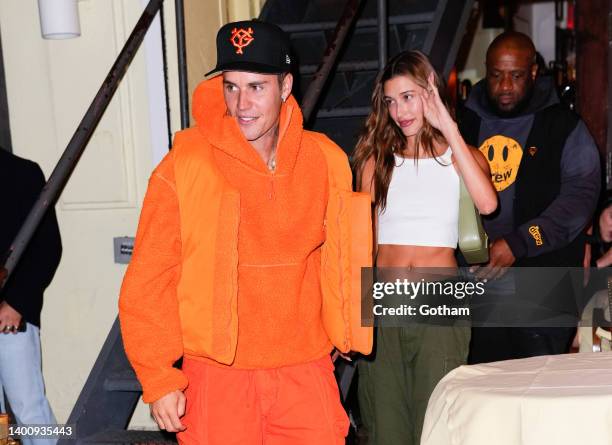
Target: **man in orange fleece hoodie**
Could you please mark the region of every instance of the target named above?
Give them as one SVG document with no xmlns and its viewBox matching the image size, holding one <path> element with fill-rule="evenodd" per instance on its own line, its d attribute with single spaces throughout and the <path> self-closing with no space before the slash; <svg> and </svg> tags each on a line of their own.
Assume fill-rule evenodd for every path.
<svg viewBox="0 0 612 445">
<path fill-rule="evenodd" d="M 192 100 L 196 126 L 176 134 L 172 150 L 153 172 L 141 214 L 134 253 L 123 283 L 119 302 L 122 333 L 127 354 L 142 385 L 144 402 L 150 403 L 153 416 L 162 430 L 177 431 L 180 443 L 217 444 L 343 444 L 349 422 L 341 405 L 329 354 L 334 346 L 341 352 L 356 351 L 370 353 L 373 331 L 360 325 L 360 268 L 371 263 L 370 196 L 351 192 L 351 174 L 345 153 L 323 135 L 303 130 L 301 112 L 291 93 L 289 38 L 280 28 L 257 20 L 227 24 L 217 34 L 217 76 L 199 85 Z M 181 370 L 172 366 L 181 357 L 184 363 Z"/>
</svg>

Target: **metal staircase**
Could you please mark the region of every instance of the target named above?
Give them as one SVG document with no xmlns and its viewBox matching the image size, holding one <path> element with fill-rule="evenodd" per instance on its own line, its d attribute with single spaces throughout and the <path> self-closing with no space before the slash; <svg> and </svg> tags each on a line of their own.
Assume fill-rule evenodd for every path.
<svg viewBox="0 0 612 445">
<path fill-rule="evenodd" d="M 447 76 L 453 64 L 472 5 L 472 0 L 462 1 L 432 0 L 428 1 L 408 0 L 390 0 L 382 6 L 383 0 L 352 1 L 358 5 L 356 19 L 319 99 L 320 107 L 313 112 L 309 127 L 327 134 L 350 154 L 369 108 L 372 86 L 380 67 L 379 58 L 380 37 L 377 14 L 381 6 L 388 8 L 385 30 L 388 40 L 388 51 L 391 56 L 404 49 L 419 49 L 430 55 L 434 66 Z M 69 440 L 60 440 L 60 444 L 93 444 L 163 443 L 175 441 L 173 435 L 157 432 L 125 431 L 142 391 L 125 355 L 117 321 L 116 320 L 67 422 L 76 427 L 76 436 Z M 346 0 L 268 0 L 261 13 L 261 19 L 276 23 L 290 33 L 294 52 L 300 65 L 296 78 L 296 95 L 298 99 L 306 95 L 321 61 L 329 48 L 339 19 L 345 10 Z M 344 400 L 348 399 L 354 366 L 343 362 L 338 368 L 338 378 Z"/>
<path fill-rule="evenodd" d="M 365 117 L 369 113 L 372 88 L 379 69 L 378 57 L 379 53 L 378 18 L 379 3 L 386 0 L 366 0 L 361 3 L 359 14 L 353 30 L 327 83 L 318 111 L 311 121 L 311 128 L 327 134 L 348 153 L 352 151 Z M 470 13 L 473 1 L 441 0 L 388 0 L 387 38 L 389 57 L 407 49 L 418 49 L 428 54 L 437 70 L 447 77 L 453 65 Z M 303 96 L 311 82 L 312 76 L 324 54 L 345 4 L 345 0 L 268 0 L 262 9 L 261 19 L 279 24 L 286 31 L 290 33 L 294 52 L 300 66 L 296 81 L 297 87 L 296 96 Z"/>
<path fill-rule="evenodd" d="M 174 443 L 174 435 L 155 431 L 126 431 L 131 417 L 141 394 L 141 387 L 129 363 L 125 354 L 119 328 L 119 323 L 116 319 L 83 388 L 67 423 L 75 426 L 76 434 L 76 443 L 119 444 L 146 443 Z M 64 439 L 58 443 L 74 443 L 73 440 Z"/>
</svg>

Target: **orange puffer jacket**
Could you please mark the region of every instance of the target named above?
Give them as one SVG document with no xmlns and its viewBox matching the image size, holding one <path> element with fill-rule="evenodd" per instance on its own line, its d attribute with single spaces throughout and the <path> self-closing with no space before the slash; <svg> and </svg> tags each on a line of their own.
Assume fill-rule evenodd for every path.
<svg viewBox="0 0 612 445">
<path fill-rule="evenodd" d="M 193 105 L 197 126 L 177 133 L 172 150 L 152 175 L 140 219 L 134 252 L 123 282 L 119 303 L 121 327 L 126 353 L 143 387 L 143 401 L 151 402 L 176 389 L 184 389 L 188 383 L 181 371 L 172 366 L 182 356 L 209 359 L 223 365 L 231 365 L 235 358 L 238 338 L 238 235 L 240 220 L 240 194 L 220 172 L 215 162 L 214 149 L 219 144 L 234 140 L 239 130 L 234 120 L 225 114 L 220 76 L 201 84 L 195 92 Z M 327 164 L 328 180 L 328 200 L 325 213 L 325 240 L 320 248 L 321 262 L 321 321 L 330 343 L 342 352 L 355 351 L 368 354 L 372 347 L 372 328 L 361 326 L 361 268 L 371 266 L 371 206 L 369 194 L 352 192 L 352 178 L 346 154 L 324 135 L 303 130 L 300 109 L 291 96 L 281 111 L 279 143 L 294 138 L 308 150 L 320 150 Z M 173 217 L 180 226 L 180 237 L 169 222 Z M 172 194 L 173 200 L 163 198 L 164 194 Z"/>
</svg>

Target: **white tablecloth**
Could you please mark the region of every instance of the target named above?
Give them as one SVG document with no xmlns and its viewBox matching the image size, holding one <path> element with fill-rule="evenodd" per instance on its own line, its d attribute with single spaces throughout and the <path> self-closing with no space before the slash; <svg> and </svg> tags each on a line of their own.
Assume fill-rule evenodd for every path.
<svg viewBox="0 0 612 445">
<path fill-rule="evenodd" d="M 579 445 L 612 445 L 612 353 L 580 353 L 555 356 L 547 356 L 460 367 L 448 374 L 437 386 L 430 399 L 424 424 L 421 445 Z"/>
</svg>

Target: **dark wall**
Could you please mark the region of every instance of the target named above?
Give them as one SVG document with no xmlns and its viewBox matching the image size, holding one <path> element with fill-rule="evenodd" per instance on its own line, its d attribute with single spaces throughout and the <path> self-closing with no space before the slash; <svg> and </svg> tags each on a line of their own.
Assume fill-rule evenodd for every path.
<svg viewBox="0 0 612 445">
<path fill-rule="evenodd" d="M 608 91 L 608 17 L 610 11 L 609 0 L 581 0 L 576 3 L 576 23 L 577 91 L 577 110 L 581 115 L 594 138 L 602 156 L 606 154 Z"/>
</svg>

